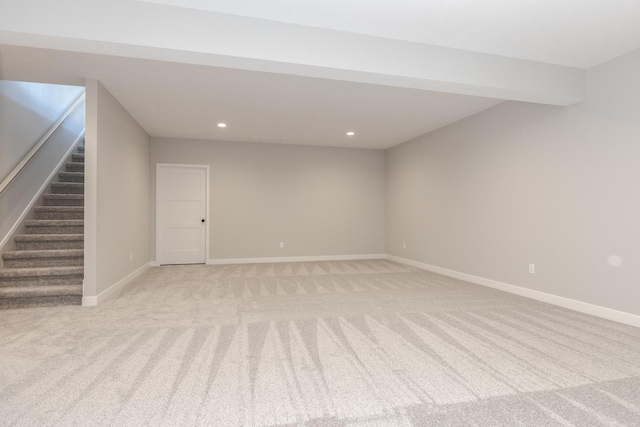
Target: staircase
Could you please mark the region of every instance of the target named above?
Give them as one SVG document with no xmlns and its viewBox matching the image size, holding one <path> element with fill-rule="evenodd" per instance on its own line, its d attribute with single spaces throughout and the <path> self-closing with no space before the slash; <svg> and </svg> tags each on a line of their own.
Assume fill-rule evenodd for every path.
<svg viewBox="0 0 640 427">
<path fill-rule="evenodd" d="M 43 195 L 43 205 L 32 208 L 35 219 L 25 221 L 26 233 L 14 236 L 15 250 L 9 251 L 2 255 L 4 265 L 0 272 L 0 309 L 82 304 L 82 294 L 84 251 L 84 145 L 79 145 L 70 162 L 66 163 L 65 170 L 58 173 L 58 182 L 51 183 L 51 193 Z"/>
</svg>

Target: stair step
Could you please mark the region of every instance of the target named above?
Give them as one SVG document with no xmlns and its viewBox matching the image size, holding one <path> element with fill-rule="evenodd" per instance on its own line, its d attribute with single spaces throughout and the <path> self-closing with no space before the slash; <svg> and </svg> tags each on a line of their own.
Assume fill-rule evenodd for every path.
<svg viewBox="0 0 640 427">
<path fill-rule="evenodd" d="M 8 269 L 13 268 L 28 268 L 51 267 L 74 266 L 82 266 L 84 261 L 83 256 L 84 251 L 81 249 L 60 249 L 56 250 L 42 250 L 10 251 L 2 255 L 4 262 L 4 267 Z"/>
<path fill-rule="evenodd" d="M 26 287 L 4 288 L 0 288 L 0 298 L 40 297 L 62 295 L 82 295 L 82 285 L 53 285 L 49 286 L 32 286 Z"/>
<path fill-rule="evenodd" d="M 82 295 L 66 295 L 64 296 L 43 297 L 35 298 L 16 298 L 1 300 L 0 298 L 0 310 L 34 308 L 42 307 L 65 306 L 80 306 L 82 302 Z"/>
<path fill-rule="evenodd" d="M 15 287 L 0 288 L 0 298 L 10 298 L 31 297 L 46 296 L 69 295 L 82 295 L 82 285 L 52 285 L 50 286 Z"/>
<path fill-rule="evenodd" d="M 84 243 L 84 234 L 24 234 L 15 236 L 14 240 L 17 250 L 44 250 L 67 249 L 83 249 Z"/>
<path fill-rule="evenodd" d="M 76 152 L 71 155 L 71 160 L 65 164 L 65 171 L 58 171 L 58 182 L 51 183 L 51 194 L 43 194 L 43 206 L 37 206 L 31 212 L 36 219 L 25 221 L 26 234 L 14 236 L 15 249 L 2 254 L 2 267 L 0 271 L 0 309 L 69 305 L 80 305 L 82 301 L 84 262 L 84 145 L 76 147 Z"/>
<path fill-rule="evenodd" d="M 0 309 L 22 308 L 61 305 L 80 305 L 82 298 L 82 285 L 52 285 L 50 286 L 16 287 L 0 288 Z"/>
<path fill-rule="evenodd" d="M 58 175 L 60 182 L 74 182 L 83 183 L 84 181 L 84 172 L 60 172 Z"/>
<path fill-rule="evenodd" d="M 27 234 L 84 234 L 84 220 L 29 220 L 25 222 L 27 230 Z"/>
<path fill-rule="evenodd" d="M 57 194 L 84 194 L 84 183 L 68 182 L 58 182 L 56 183 L 52 183 L 51 186 L 52 193 Z"/>
<path fill-rule="evenodd" d="M 71 220 L 74 219 L 84 219 L 84 206 L 37 206 L 35 209 L 36 215 L 36 219 L 46 220 L 47 219 L 53 220 L 60 219 L 60 220 L 67 219 Z"/>
<path fill-rule="evenodd" d="M 80 162 L 67 162 L 65 167 L 67 172 L 84 172 L 84 163 Z"/>
<path fill-rule="evenodd" d="M 38 277 L 68 276 L 73 276 L 78 275 L 82 276 L 84 271 L 84 267 L 47 267 L 45 268 L 32 268 L 12 269 L 8 270 L 4 269 L 0 269 L 0 279 L 7 278 Z"/>
<path fill-rule="evenodd" d="M 82 285 L 84 271 L 84 267 L 80 266 L 71 266 L 69 267 L 51 267 L 29 268 L 18 268 L 0 269 L 0 288 L 13 287 L 53 286 L 62 285 Z"/>
<path fill-rule="evenodd" d="M 46 206 L 84 206 L 84 194 L 43 194 L 44 201 Z"/>
</svg>

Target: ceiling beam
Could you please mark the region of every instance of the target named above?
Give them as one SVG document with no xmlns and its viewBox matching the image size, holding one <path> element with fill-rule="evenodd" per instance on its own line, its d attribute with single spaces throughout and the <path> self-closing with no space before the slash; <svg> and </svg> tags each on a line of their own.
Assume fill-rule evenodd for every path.
<svg viewBox="0 0 640 427">
<path fill-rule="evenodd" d="M 5 0 L 0 3 L 0 44 L 73 51 L 278 73 L 384 85 L 564 106 L 584 100 L 586 96 L 586 78 L 584 70 L 505 57 L 277 22 L 128 0 Z"/>
</svg>

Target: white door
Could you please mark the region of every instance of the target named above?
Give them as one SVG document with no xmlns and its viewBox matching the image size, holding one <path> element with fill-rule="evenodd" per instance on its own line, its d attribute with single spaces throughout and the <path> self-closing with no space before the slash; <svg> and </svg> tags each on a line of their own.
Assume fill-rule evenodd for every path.
<svg viewBox="0 0 640 427">
<path fill-rule="evenodd" d="M 157 164 L 156 177 L 157 246 L 156 251 L 158 264 L 197 264 L 206 262 L 207 210 L 207 194 L 208 166 Z"/>
</svg>

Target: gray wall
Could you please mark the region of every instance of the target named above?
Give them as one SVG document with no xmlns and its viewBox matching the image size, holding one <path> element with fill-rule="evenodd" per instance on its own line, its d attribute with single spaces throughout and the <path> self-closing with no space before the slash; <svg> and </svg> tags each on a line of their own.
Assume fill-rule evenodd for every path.
<svg viewBox="0 0 640 427">
<path fill-rule="evenodd" d="M 85 242 L 87 246 L 85 256 L 85 297 L 96 296 L 145 265 L 149 263 L 149 195 L 150 191 L 149 176 L 149 137 L 145 131 L 108 91 L 96 80 L 87 81 L 87 110 L 86 159 Z"/>
<path fill-rule="evenodd" d="M 371 254 L 383 254 L 385 249 L 384 233 L 385 180 L 383 151 L 252 143 L 179 140 L 151 138 L 151 188 L 155 189 L 155 163 L 204 164 L 210 166 L 210 214 L 209 259 L 223 259 L 302 256 L 325 256 Z M 155 223 L 152 222 L 151 237 L 152 258 L 155 258 Z M 151 217 L 155 222 L 155 193 L 152 190 Z M 285 242 L 284 250 L 278 247 L 281 241 Z"/>
<path fill-rule="evenodd" d="M 0 181 L 6 177 L 9 173 L 59 118 L 62 114 L 83 91 L 82 87 L 0 80 Z"/>
<path fill-rule="evenodd" d="M 640 51 L 637 51 L 591 70 L 588 74 L 589 101 L 565 108 L 512 102 L 506 103 L 387 151 L 387 254 L 635 314 L 640 313 Z M 528 273 L 528 263 L 536 263 L 536 275 Z"/>
</svg>

